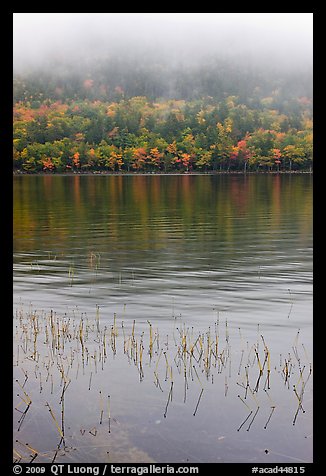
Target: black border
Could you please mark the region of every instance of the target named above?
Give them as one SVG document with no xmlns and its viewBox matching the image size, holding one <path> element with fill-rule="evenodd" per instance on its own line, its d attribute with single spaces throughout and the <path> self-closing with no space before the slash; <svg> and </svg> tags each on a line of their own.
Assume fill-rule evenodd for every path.
<svg viewBox="0 0 326 476">
<path fill-rule="evenodd" d="M 326 343 L 318 341 L 322 337 L 321 323 L 323 319 L 322 306 L 318 302 L 322 293 L 321 274 L 321 258 L 324 254 L 321 247 L 323 239 L 321 191 L 324 178 L 322 171 L 325 160 L 321 152 L 321 139 L 323 132 L 321 121 L 321 86 L 318 82 L 323 79 L 323 73 L 318 71 L 318 65 L 321 54 L 320 39 L 317 39 L 320 26 L 318 22 L 324 19 L 323 11 L 312 6 L 312 12 L 314 16 L 314 149 L 317 159 L 314 165 L 314 296 L 314 367 L 317 371 L 314 388 L 314 462 L 300 465 L 281 464 L 221 463 L 205 463 L 186 465 L 182 464 L 155 464 L 156 468 L 170 466 L 176 468 L 187 466 L 198 466 L 200 475 L 211 472 L 215 470 L 224 475 L 228 472 L 240 476 L 252 473 L 252 467 L 265 468 L 305 466 L 305 474 L 322 474 L 323 441 L 324 437 L 323 433 L 316 435 L 324 429 L 320 426 L 320 418 L 322 405 L 322 391 L 319 387 L 321 368 L 317 351 Z M 1 116 L 2 126 L 2 147 L 1 202 L 5 225 L 1 233 L 2 241 L 2 273 L 4 277 L 2 281 L 2 295 L 5 300 L 5 311 L 1 317 L 9 327 L 8 331 L 11 336 L 12 328 L 11 318 L 13 306 L 13 290 L 12 286 L 13 278 L 13 245 L 12 241 L 13 223 L 13 195 L 12 166 L 10 158 L 12 154 L 12 111 L 13 95 L 12 91 L 13 73 L 13 48 L 12 44 L 13 34 L 13 11 L 5 11 L 2 16 L 3 20 L 1 28 L 5 53 L 2 66 L 2 80 L 6 80 L 2 95 L 3 112 Z M 13 400 L 11 386 L 13 376 L 12 369 L 12 343 L 4 334 L 3 337 L 9 349 L 0 348 L 5 358 L 5 368 L 1 366 L 2 381 L 1 388 L 1 403 L 5 417 L 0 455 L 0 468 L 5 470 L 1 474 L 13 474 L 12 451 L 12 411 L 6 409 L 12 409 Z M 148 467 L 148 464 L 115 464 L 116 467 Z M 47 468 L 44 474 L 52 474 L 50 470 L 51 464 L 35 464 L 33 465 Z M 78 468 L 87 465 L 75 464 L 70 467 Z M 94 466 L 105 467 L 104 463 L 86 466 Z M 111 474 L 107 468 L 106 474 Z M 279 474 L 275 471 L 269 474 Z M 61 474 L 67 474 L 64 470 Z"/>
</svg>

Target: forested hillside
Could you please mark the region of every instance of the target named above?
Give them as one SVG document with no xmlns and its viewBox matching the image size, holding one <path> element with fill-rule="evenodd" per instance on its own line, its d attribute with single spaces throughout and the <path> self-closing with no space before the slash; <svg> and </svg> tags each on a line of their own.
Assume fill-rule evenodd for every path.
<svg viewBox="0 0 326 476">
<path fill-rule="evenodd" d="M 278 171 L 311 170 L 313 157 L 312 138 L 312 80 L 310 71 L 293 72 L 246 65 L 229 60 L 207 60 L 189 65 L 161 60 L 130 58 L 123 60 L 116 57 L 85 62 L 71 67 L 65 63 L 54 63 L 45 67 L 14 74 L 14 170 L 28 172 L 134 171 L 138 172 L 207 171 Z"/>
</svg>

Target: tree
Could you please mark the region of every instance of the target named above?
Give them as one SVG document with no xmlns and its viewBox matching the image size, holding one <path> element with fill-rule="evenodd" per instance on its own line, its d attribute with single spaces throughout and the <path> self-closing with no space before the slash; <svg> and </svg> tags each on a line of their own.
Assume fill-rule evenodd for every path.
<svg viewBox="0 0 326 476">
<path fill-rule="evenodd" d="M 23 162 L 21 156 L 21 154 L 15 147 L 14 145 L 13 150 L 13 166 L 14 170 L 19 170 L 22 166 Z"/>
<path fill-rule="evenodd" d="M 215 149 L 217 157 L 218 162 L 220 165 L 220 170 L 222 170 L 223 165 L 227 166 L 227 170 L 229 171 L 231 163 L 230 161 L 232 150 L 232 140 L 231 136 L 232 128 L 232 122 L 230 119 L 226 119 L 223 124 L 219 122 L 217 123 L 218 137 L 218 141 L 215 145 Z"/>
<path fill-rule="evenodd" d="M 52 160 L 54 166 L 54 170 L 58 171 L 59 172 L 63 171 L 64 167 L 64 165 L 61 157 L 54 157 L 50 160 Z"/>
<path fill-rule="evenodd" d="M 163 153 L 161 153 L 157 147 L 153 147 L 155 148 L 151 148 L 150 151 L 148 158 L 149 165 L 155 169 L 160 169 L 162 165 Z"/>
<path fill-rule="evenodd" d="M 243 169 L 245 173 L 246 173 L 248 162 L 249 164 L 249 160 L 251 157 L 251 152 L 247 144 L 248 134 L 245 139 L 238 141 L 237 145 L 232 147 L 231 159 L 237 162 L 239 166 L 243 166 Z"/>
<path fill-rule="evenodd" d="M 277 167 L 277 171 L 279 171 L 281 162 L 281 153 L 280 149 L 276 148 L 274 148 L 273 150 L 272 148 L 274 163 L 275 163 Z"/>
<path fill-rule="evenodd" d="M 165 172 L 171 165 L 175 165 L 180 163 L 180 159 L 178 155 L 177 145 L 175 139 L 174 141 L 168 144 L 166 148 L 166 153 L 164 157 L 164 166 Z"/>
<path fill-rule="evenodd" d="M 207 151 L 200 149 L 198 150 L 197 151 L 196 156 L 198 157 L 196 161 L 196 166 L 201 169 L 203 169 L 206 171 L 211 167 L 212 155 L 212 151 Z"/>
<path fill-rule="evenodd" d="M 133 160 L 132 166 L 135 170 L 139 171 L 144 169 L 144 166 L 146 162 L 147 156 L 147 152 L 145 148 L 143 147 L 137 147 L 139 148 L 134 148 L 132 154 L 132 162 Z"/>
<path fill-rule="evenodd" d="M 308 131 L 308 132 L 304 134 L 301 143 L 305 161 L 311 172 L 312 169 L 313 157 L 313 135 L 312 131 Z"/>
<path fill-rule="evenodd" d="M 250 165 L 254 165 L 259 169 L 260 167 L 270 169 L 274 165 L 273 156 L 274 140 L 275 134 L 271 131 L 260 128 L 248 136 L 247 142 L 250 153 L 249 161 Z"/>
<path fill-rule="evenodd" d="M 50 171 L 50 172 L 54 170 L 55 166 L 51 158 L 47 157 L 43 159 L 42 158 L 43 170 L 46 171 Z"/>
<path fill-rule="evenodd" d="M 97 161 L 99 168 L 106 168 L 110 170 L 116 170 L 116 169 L 120 170 L 122 163 L 121 154 L 119 154 L 119 149 L 113 144 L 109 145 L 105 140 L 102 140 L 97 148 L 96 152 L 97 156 Z"/>
<path fill-rule="evenodd" d="M 80 167 L 80 155 L 78 151 L 73 155 L 73 166 L 77 169 L 81 168 Z"/>
<path fill-rule="evenodd" d="M 30 157 L 25 160 L 24 161 L 23 166 L 23 170 L 27 171 L 28 172 L 36 172 L 41 170 L 41 168 L 40 164 L 38 164 L 36 159 L 34 158 L 36 157 Z"/>
<path fill-rule="evenodd" d="M 112 150 L 107 158 L 106 157 L 105 164 L 110 170 L 115 171 L 120 171 L 122 167 L 123 164 L 122 155 L 118 152 L 114 150 Z"/>
<path fill-rule="evenodd" d="M 188 172 L 191 167 L 191 155 L 187 153 L 182 153 L 181 156 L 181 163 L 184 169 Z"/>
<path fill-rule="evenodd" d="M 291 144 L 286 146 L 283 150 L 283 154 L 289 165 L 289 170 L 292 171 L 292 168 L 293 164 L 298 165 L 298 164 L 302 164 L 304 161 L 304 149 L 298 145 Z"/>
</svg>

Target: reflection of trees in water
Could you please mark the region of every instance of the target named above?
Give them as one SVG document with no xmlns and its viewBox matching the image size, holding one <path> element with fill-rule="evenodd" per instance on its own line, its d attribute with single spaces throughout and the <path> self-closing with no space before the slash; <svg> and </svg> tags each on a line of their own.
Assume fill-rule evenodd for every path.
<svg viewBox="0 0 326 476">
<path fill-rule="evenodd" d="M 310 233 L 312 203 L 311 176 L 147 176 L 130 176 L 97 177 L 91 176 L 65 176 L 15 177 L 14 198 L 14 243 L 16 251 L 31 250 L 35 248 L 53 250 L 59 247 L 72 250 L 80 246 L 92 251 L 96 242 L 98 253 L 108 249 L 158 249 L 172 246 L 179 240 L 197 240 L 199 246 L 208 246 L 207 241 L 215 240 L 215 248 L 222 243 L 228 247 L 245 247 L 253 234 L 256 240 L 266 243 L 273 238 L 275 233 L 294 232 L 304 236 Z"/>
</svg>

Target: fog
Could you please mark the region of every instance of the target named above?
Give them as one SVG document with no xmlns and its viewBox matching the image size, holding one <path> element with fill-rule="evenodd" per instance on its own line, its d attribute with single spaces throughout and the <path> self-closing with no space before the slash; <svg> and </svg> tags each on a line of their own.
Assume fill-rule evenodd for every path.
<svg viewBox="0 0 326 476">
<path fill-rule="evenodd" d="M 104 57 L 117 57 L 128 60 L 141 61 L 161 60 L 168 64 L 192 63 L 213 58 L 231 59 L 254 65 L 258 64 L 275 68 L 312 68 L 313 30 L 313 13 L 308 13 L 13 13 L 13 59 L 14 71 L 18 72 L 30 69 L 51 67 L 53 62 L 69 64 L 73 67 Z"/>
</svg>

